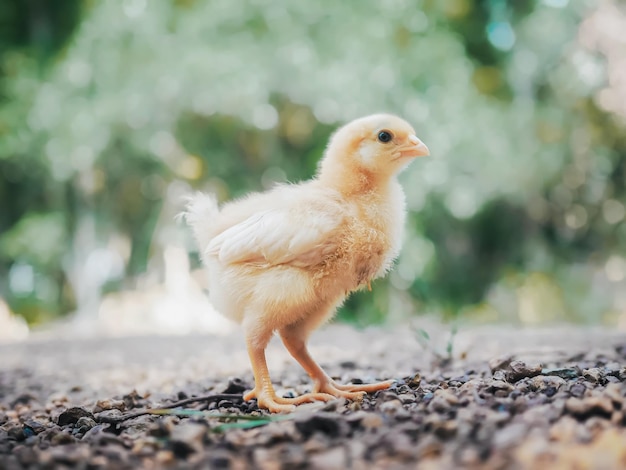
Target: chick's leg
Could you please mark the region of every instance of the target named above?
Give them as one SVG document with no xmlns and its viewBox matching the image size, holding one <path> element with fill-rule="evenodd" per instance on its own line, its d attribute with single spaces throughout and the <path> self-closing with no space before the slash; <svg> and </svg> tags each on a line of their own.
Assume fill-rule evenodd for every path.
<svg viewBox="0 0 626 470">
<path fill-rule="evenodd" d="M 272 335 L 272 331 L 264 331 L 260 325 L 246 325 L 246 340 L 247 346 L 255 381 L 255 386 L 253 390 L 244 395 L 244 400 L 249 400 L 253 398 L 257 398 L 258 407 L 267 409 L 271 412 L 276 413 L 293 411 L 296 405 L 317 400 L 327 401 L 335 397 L 323 393 L 309 394 L 312 396 L 304 396 L 293 398 L 288 398 L 278 397 L 271 382 L 265 354 L 265 349 Z"/>
<path fill-rule="evenodd" d="M 312 329 L 310 325 L 305 322 L 301 322 L 282 329 L 280 333 L 281 338 L 285 346 L 293 357 L 297 360 L 314 382 L 314 391 L 312 395 L 321 393 L 331 395 L 335 397 L 344 397 L 348 399 L 357 400 L 362 398 L 364 394 L 389 388 L 394 382 L 393 380 L 370 384 L 339 385 L 333 379 L 329 377 L 311 356 L 306 345 L 306 340 Z"/>
</svg>

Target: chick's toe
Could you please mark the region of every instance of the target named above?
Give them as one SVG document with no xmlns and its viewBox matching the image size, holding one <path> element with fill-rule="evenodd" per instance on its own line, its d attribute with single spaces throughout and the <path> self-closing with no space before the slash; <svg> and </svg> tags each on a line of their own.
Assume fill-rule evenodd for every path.
<svg viewBox="0 0 626 470">
<path fill-rule="evenodd" d="M 342 385 L 330 380 L 323 380 L 317 382 L 314 389 L 316 391 L 329 394 L 338 397 L 342 397 L 353 400 L 359 400 L 363 398 L 365 394 L 388 389 L 395 382 L 392 380 L 370 384 L 356 384 Z"/>
</svg>

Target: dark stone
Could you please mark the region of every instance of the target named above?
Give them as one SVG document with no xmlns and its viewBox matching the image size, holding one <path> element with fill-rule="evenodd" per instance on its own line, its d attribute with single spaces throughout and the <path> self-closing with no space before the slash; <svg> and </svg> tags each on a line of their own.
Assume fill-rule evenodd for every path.
<svg viewBox="0 0 626 470">
<path fill-rule="evenodd" d="M 66 432 L 60 431 L 53 435 L 51 441 L 50 441 L 53 446 L 62 445 L 73 444 L 77 440 L 72 435 Z"/>
<path fill-rule="evenodd" d="M 133 390 L 132 392 L 123 396 L 123 401 L 126 409 L 131 409 L 141 407 L 144 405 L 144 397 L 138 394 L 136 390 Z"/>
<path fill-rule="evenodd" d="M 529 377 L 533 377 L 541 374 L 542 369 L 542 365 L 537 363 L 532 364 L 528 364 L 522 361 L 516 360 L 510 362 L 508 369 L 506 370 L 507 380 L 510 382 L 515 382 L 523 378 Z"/>
<path fill-rule="evenodd" d="M 37 464 L 37 455 L 35 451 L 32 447 L 28 447 L 24 445 L 19 445 L 14 447 L 12 451 L 13 455 L 15 455 L 20 463 L 25 467 L 32 466 Z"/>
<path fill-rule="evenodd" d="M 558 390 L 556 387 L 552 386 L 548 386 L 543 392 L 546 396 L 550 397 L 554 396 L 557 392 Z"/>
<path fill-rule="evenodd" d="M 37 397 L 32 394 L 27 392 L 28 393 L 23 393 L 19 395 L 10 402 L 10 407 L 12 408 L 19 404 L 27 404 L 31 401 L 35 401 Z"/>
<path fill-rule="evenodd" d="M 237 394 L 242 393 L 251 387 L 241 379 L 239 378 L 231 378 L 226 388 L 221 393 L 228 394 Z"/>
<path fill-rule="evenodd" d="M 422 379 L 420 374 L 416 373 L 415 375 L 406 379 L 407 385 L 411 388 L 415 389 L 420 387 Z"/>
<path fill-rule="evenodd" d="M 191 422 L 183 422 L 174 428 L 170 437 L 170 445 L 174 454 L 182 458 L 187 458 L 190 454 L 201 451 L 203 447 L 203 443 L 208 429 L 203 425 Z"/>
<path fill-rule="evenodd" d="M 33 419 L 29 419 L 25 421 L 24 426 L 25 432 L 26 434 L 26 428 L 30 428 L 28 429 L 34 434 L 38 434 L 45 430 L 47 428 L 41 423 Z"/>
<path fill-rule="evenodd" d="M 231 468 L 232 464 L 231 458 L 230 454 L 224 451 L 217 451 L 211 454 L 209 461 L 211 469 L 227 469 Z"/>
<path fill-rule="evenodd" d="M 82 417 L 76 422 L 74 430 L 76 434 L 84 435 L 86 433 L 97 425 L 96 421 L 88 417 Z"/>
<path fill-rule="evenodd" d="M 19 442 L 25 440 L 27 436 L 25 434 L 22 426 L 15 426 L 8 429 L 7 434 L 9 439 L 14 440 Z"/>
<path fill-rule="evenodd" d="M 101 424 L 92 428 L 85 432 L 81 439 L 84 441 L 92 441 L 99 444 L 104 443 L 112 442 L 113 439 L 120 439 L 112 433 L 106 431 L 110 428 L 110 424 Z"/>
<path fill-rule="evenodd" d="M 57 422 L 58 426 L 63 426 L 71 424 L 75 424 L 80 418 L 85 417 L 95 419 L 92 413 L 82 408 L 78 407 L 70 408 L 59 415 Z"/>
<path fill-rule="evenodd" d="M 574 397 L 580 398 L 584 395 L 587 389 L 583 384 L 579 383 L 575 383 L 570 386 L 569 390 L 570 394 Z"/>
<path fill-rule="evenodd" d="M 348 430 L 348 426 L 344 419 L 339 415 L 335 413 L 325 412 L 317 412 L 319 413 L 304 416 L 296 420 L 295 423 L 296 429 L 307 439 L 315 433 L 318 432 L 328 436 L 334 438 L 347 434 Z"/>
</svg>

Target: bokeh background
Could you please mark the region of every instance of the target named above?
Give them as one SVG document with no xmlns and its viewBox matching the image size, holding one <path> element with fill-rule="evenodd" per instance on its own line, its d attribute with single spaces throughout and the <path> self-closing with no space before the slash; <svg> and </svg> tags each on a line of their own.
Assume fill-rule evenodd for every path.
<svg viewBox="0 0 626 470">
<path fill-rule="evenodd" d="M 175 221 L 183 196 L 194 190 L 215 191 L 221 200 L 312 176 L 330 133 L 341 123 L 371 112 L 389 111 L 407 118 L 430 148 L 433 157 L 416 161 L 402 176 L 410 211 L 404 248 L 395 270 L 369 292 L 356 293 L 341 310 L 338 319 L 362 325 L 430 314 L 448 321 L 536 324 L 566 321 L 626 327 L 626 8 L 616 0 L 382 0 L 294 2 L 274 0 L 150 0 L 90 1 L 2 0 L 0 11 L 0 329 L 4 337 L 24 337 L 30 329 L 63 319 L 109 333 L 215 331 L 227 328 L 206 303 L 196 249 L 185 227 Z"/>
</svg>

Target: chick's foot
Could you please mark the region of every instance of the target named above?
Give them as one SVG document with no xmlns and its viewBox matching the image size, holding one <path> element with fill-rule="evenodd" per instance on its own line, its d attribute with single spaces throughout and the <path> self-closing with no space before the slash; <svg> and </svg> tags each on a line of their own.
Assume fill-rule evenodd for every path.
<svg viewBox="0 0 626 470">
<path fill-rule="evenodd" d="M 325 393 L 307 393 L 294 398 L 286 398 L 277 396 L 275 393 L 262 393 L 258 394 L 255 389 L 244 395 L 244 400 L 248 401 L 254 398 L 257 398 L 258 407 L 266 409 L 273 413 L 286 413 L 294 411 L 295 407 L 301 404 L 322 401 L 324 402 L 329 401 L 335 398 L 335 396 Z"/>
<path fill-rule="evenodd" d="M 322 380 L 315 383 L 314 391 L 331 395 L 335 397 L 343 397 L 352 400 L 362 400 L 365 394 L 387 389 L 396 381 L 391 380 L 372 384 L 356 384 L 342 385 L 330 380 Z"/>
</svg>

